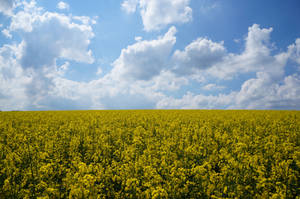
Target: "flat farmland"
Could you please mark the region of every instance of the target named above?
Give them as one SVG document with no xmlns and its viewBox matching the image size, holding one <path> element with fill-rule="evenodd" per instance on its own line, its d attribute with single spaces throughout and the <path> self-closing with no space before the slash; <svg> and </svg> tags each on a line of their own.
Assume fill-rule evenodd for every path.
<svg viewBox="0 0 300 199">
<path fill-rule="evenodd" d="M 0 112 L 0 198 L 296 198 L 300 196 L 300 111 L 285 111 L 207 110 L 124 110 L 120 111 L 58 111 L 24 112 Z"/>
</svg>

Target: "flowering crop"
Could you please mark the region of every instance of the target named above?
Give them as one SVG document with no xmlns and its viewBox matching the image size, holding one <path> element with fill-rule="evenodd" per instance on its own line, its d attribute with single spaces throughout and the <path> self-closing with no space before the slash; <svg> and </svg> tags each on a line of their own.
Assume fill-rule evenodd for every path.
<svg viewBox="0 0 300 199">
<path fill-rule="evenodd" d="M 295 198 L 300 196 L 300 111 L 215 111 L 187 110 L 134 110 L 130 111 L 57 111 L 35 112 L 0 112 L 0 198 Z"/>
</svg>

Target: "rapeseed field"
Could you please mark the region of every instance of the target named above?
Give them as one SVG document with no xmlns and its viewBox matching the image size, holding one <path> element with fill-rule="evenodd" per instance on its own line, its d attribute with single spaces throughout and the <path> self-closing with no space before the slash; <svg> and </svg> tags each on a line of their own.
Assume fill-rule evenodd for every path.
<svg viewBox="0 0 300 199">
<path fill-rule="evenodd" d="M 0 112 L 0 198 L 300 198 L 300 111 L 235 111 L 205 110 L 125 110 L 123 111 L 55 111 L 33 112 Z"/>
</svg>

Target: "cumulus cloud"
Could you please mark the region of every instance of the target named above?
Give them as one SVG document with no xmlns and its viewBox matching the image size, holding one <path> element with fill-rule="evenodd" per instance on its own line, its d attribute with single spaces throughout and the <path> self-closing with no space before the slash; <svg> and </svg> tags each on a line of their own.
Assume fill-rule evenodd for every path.
<svg viewBox="0 0 300 199">
<path fill-rule="evenodd" d="M 57 65 L 57 59 L 64 59 L 77 62 L 91 63 L 95 62 L 90 49 L 89 51 L 89 44 L 94 35 L 92 28 L 93 21 L 88 17 L 81 16 L 77 18 L 71 15 L 67 16 L 66 15 L 53 12 L 48 12 L 39 7 L 37 7 L 35 1 L 28 2 L 24 1 L 18 12 L 11 16 L 11 22 L 7 29 L 8 34 L 12 34 L 18 32 L 22 41 L 19 45 L 13 46 L 6 46 L 2 48 L 3 54 L 1 63 L 6 64 L 1 67 L 1 73 L 0 80 L 3 86 L 0 91 L 6 94 L 0 95 L 18 99 L 22 98 L 23 103 L 19 102 L 20 106 L 18 109 L 51 109 L 55 105 L 59 102 L 64 103 L 63 96 L 56 95 L 57 83 L 56 79 L 62 77 L 71 64 L 67 61 L 61 65 Z M 6 109 L 15 109 L 13 106 L 7 103 L 3 103 Z M 14 92 L 8 92 L 5 88 L 9 88 Z M 73 99 L 65 99 L 70 104 Z"/>
<path fill-rule="evenodd" d="M 69 4 L 66 3 L 62 1 L 61 1 L 57 4 L 57 8 L 61 10 L 68 10 L 69 8 Z"/>
<path fill-rule="evenodd" d="M 122 9 L 128 13 L 132 13 L 136 11 L 137 6 L 139 5 L 140 11 L 141 16 L 143 21 L 144 29 L 148 31 L 158 30 L 170 24 L 179 23 L 185 23 L 191 21 L 192 17 L 192 10 L 189 6 L 190 0 L 125 0 L 122 4 Z"/>
<path fill-rule="evenodd" d="M 0 110 L 22 110 L 26 106 L 28 102 L 25 93 L 25 89 L 24 85 L 26 85 L 31 79 L 23 75 L 23 70 L 18 61 L 21 55 L 21 49 L 22 43 L 18 45 L 14 44 L 15 45 L 5 45 L 0 48 Z"/>
<path fill-rule="evenodd" d="M 112 73 L 116 78 L 126 80 L 149 80 L 153 77 L 159 74 L 167 65 L 168 58 L 174 45 L 176 41 L 175 32 L 176 34 L 176 28 L 172 26 L 165 35 L 160 37 L 156 40 L 149 40 L 151 41 L 143 40 L 139 40 L 134 44 L 129 46 L 125 49 L 122 49 L 120 57 L 113 63 L 113 68 Z"/>
<path fill-rule="evenodd" d="M 12 32 L 18 32 L 21 34 L 24 43 L 23 48 L 23 54 L 21 59 L 21 63 L 24 68 L 33 67 L 51 66 L 55 65 L 56 59 L 61 58 L 72 60 L 79 62 L 93 63 L 94 59 L 91 52 L 88 48 L 90 41 L 94 36 L 90 22 L 88 17 L 85 18 L 85 22 L 80 24 L 73 21 L 73 17 L 58 13 L 48 12 L 44 12 L 42 8 L 36 6 L 35 0 L 30 2 L 31 3 L 23 2 L 24 9 L 19 11 L 12 16 L 10 25 L 7 30 L 6 34 L 11 35 Z"/>
<path fill-rule="evenodd" d="M 261 54 L 265 55 L 269 55 L 270 51 L 270 50 L 268 47 L 268 45 L 270 41 L 270 34 L 273 30 L 273 28 L 259 28 L 261 27 L 257 24 L 255 24 L 248 28 L 248 35 L 246 39 L 246 47 L 245 52 L 246 54 L 257 55 Z"/>
<path fill-rule="evenodd" d="M 174 68 L 173 70 L 177 73 L 181 75 L 193 74 L 196 71 L 200 70 L 204 70 L 210 67 L 219 62 L 221 62 L 226 54 L 226 50 L 224 46 L 223 47 L 223 42 L 217 43 L 212 41 L 205 38 L 198 38 L 198 39 L 189 44 L 183 51 L 178 50 L 174 52 L 173 58 Z"/>
<path fill-rule="evenodd" d="M 224 45 L 224 42 L 215 42 L 206 38 L 199 38 L 187 45 L 184 50 L 176 50 L 172 57 L 172 71 L 181 76 L 194 76 L 200 79 L 207 78 L 207 77 L 223 79 L 233 79 L 237 74 L 262 71 L 267 71 L 275 76 L 280 77 L 284 72 L 284 67 L 291 54 L 296 54 L 297 44 L 290 46 L 290 50 L 287 52 L 280 53 L 276 55 L 272 55 L 273 44 L 270 43 L 270 35 L 273 29 L 271 28 L 262 28 L 257 24 L 253 24 L 248 30 L 248 34 L 245 40 L 245 49 L 241 54 L 229 53 Z"/>
<path fill-rule="evenodd" d="M 69 17 L 55 13 L 45 13 L 38 18 L 33 24 L 33 30 L 30 32 L 24 34 L 24 38 L 25 44 L 23 56 L 21 61 L 23 67 L 38 67 L 46 65 L 53 65 L 56 58 L 63 58 L 80 62 L 93 63 L 94 59 L 93 59 L 91 50 L 88 50 L 88 46 L 90 42 L 90 39 L 94 36 L 91 27 L 87 25 L 81 25 L 73 23 L 72 22 Z M 33 56 L 36 59 L 32 59 Z"/>
<path fill-rule="evenodd" d="M 166 25 L 176 23 L 185 23 L 191 20 L 192 18 L 192 9 L 188 6 L 189 4 L 189 0 L 154 0 L 148 1 L 150 0 L 141 0 L 140 3 L 141 10 L 141 14 L 143 21 L 144 27 L 146 31 L 155 30 L 159 29 L 165 26 Z"/>
<path fill-rule="evenodd" d="M 269 63 L 267 63 L 265 67 L 256 68 L 259 72 L 256 73 L 256 77 L 246 81 L 242 84 L 241 89 L 237 95 L 235 105 L 231 106 L 236 108 L 263 109 L 299 109 L 300 105 L 299 95 L 300 93 L 300 87 L 299 74 L 296 73 L 292 75 L 285 76 L 284 70 L 289 60 L 296 62 L 298 62 L 300 56 L 299 51 L 299 39 L 296 39 L 295 43 L 289 46 L 286 52 L 283 52 L 273 56 Z M 264 52 L 268 52 L 265 48 Z"/>
<path fill-rule="evenodd" d="M 14 31 L 21 30 L 25 32 L 31 32 L 33 28 L 32 26 L 34 22 L 34 21 L 39 20 L 40 16 L 42 15 L 43 9 L 39 7 L 36 6 L 36 2 L 34 1 L 26 2 L 28 1 L 22 1 L 22 2 L 20 5 L 20 10 L 12 15 L 11 18 L 11 22 L 8 28 L 8 31 L 12 32 Z"/>
<path fill-rule="evenodd" d="M 255 78 L 251 78 L 242 83 L 240 91 L 234 91 L 228 94 L 221 94 L 214 96 L 207 96 L 196 94 L 189 92 L 181 98 L 166 97 L 161 99 L 157 104 L 157 108 L 236 108 L 241 109 L 245 108 L 252 109 L 299 109 L 300 105 L 299 94 L 300 90 L 299 79 L 299 74 L 296 73 L 285 77 L 285 68 L 288 67 L 289 60 L 299 64 L 300 50 L 300 39 L 296 39 L 295 43 L 288 46 L 287 51 L 276 54 L 272 54 L 273 44 L 270 43 L 270 35 L 273 29 L 271 28 L 260 28 L 259 25 L 255 24 L 249 28 L 247 37 L 245 39 L 245 50 L 240 54 L 227 53 L 222 55 L 223 59 L 218 62 L 212 64 L 208 67 L 202 69 L 201 73 L 205 76 L 209 76 L 213 78 L 230 79 L 239 74 L 243 73 L 256 72 Z M 188 64 L 177 65 L 177 69 L 181 75 L 189 75 L 189 73 L 184 73 L 180 67 L 188 66 Z M 188 58 L 189 52 L 187 49 L 190 45 L 183 51 L 177 51 L 174 55 L 178 52 Z M 208 84 L 201 89 L 212 89 L 216 84 Z M 197 53 L 195 57 L 201 57 L 202 53 Z"/>
<path fill-rule="evenodd" d="M 256 78 L 250 79 L 243 83 L 241 90 L 237 94 L 235 102 L 236 103 L 229 107 L 237 108 L 260 109 L 299 109 L 300 105 L 300 82 L 299 75 L 296 74 L 285 77 L 282 81 L 276 82 L 273 81 L 269 74 L 265 73 L 258 73 Z"/>
<path fill-rule="evenodd" d="M 274 78 L 275 76 L 280 77 L 284 72 L 284 67 L 289 57 L 290 57 L 288 52 L 285 52 L 274 55 L 272 55 L 272 51 L 273 47 L 270 41 L 270 35 L 273 29 L 271 28 L 260 28 L 259 24 L 255 24 L 249 28 L 247 37 L 245 39 L 245 49 L 241 54 L 227 53 L 222 62 L 216 63 L 212 67 L 208 68 L 205 74 L 206 75 L 223 79 L 231 79 L 239 74 L 253 72 L 266 71 L 273 74 Z"/>
</svg>

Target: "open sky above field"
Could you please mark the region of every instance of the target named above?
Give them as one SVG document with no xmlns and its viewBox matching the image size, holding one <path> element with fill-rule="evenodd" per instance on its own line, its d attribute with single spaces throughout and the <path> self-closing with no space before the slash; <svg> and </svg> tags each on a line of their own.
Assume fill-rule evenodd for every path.
<svg viewBox="0 0 300 199">
<path fill-rule="evenodd" d="M 229 0 L 98 0 L 75 1 L 39 0 L 34 1 L 12 0 L 0 0 L 0 110 L 54 110 L 77 109 L 173 109 L 182 108 L 191 109 L 195 108 L 208 109 L 300 109 L 300 0 L 295 0 L 253 0 L 249 1 Z"/>
</svg>

